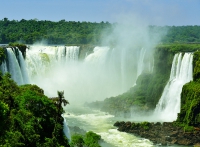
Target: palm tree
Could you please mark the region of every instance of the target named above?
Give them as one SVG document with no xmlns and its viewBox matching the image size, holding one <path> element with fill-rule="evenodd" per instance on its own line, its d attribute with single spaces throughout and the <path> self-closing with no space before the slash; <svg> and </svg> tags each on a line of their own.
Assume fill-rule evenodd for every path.
<svg viewBox="0 0 200 147">
<path fill-rule="evenodd" d="M 58 106 L 59 113 L 61 111 L 62 103 L 63 103 L 65 107 L 68 103 L 69 105 L 69 103 L 64 97 L 64 91 L 57 91 L 59 101 Z"/>
<path fill-rule="evenodd" d="M 61 113 L 62 108 L 61 110 L 62 106 L 62 102 L 64 105 L 65 106 L 70 103 L 64 98 L 64 91 L 57 91 L 58 97 L 55 97 L 51 99 L 54 101 L 58 108 L 58 113 L 61 114 L 62 112 Z"/>
</svg>

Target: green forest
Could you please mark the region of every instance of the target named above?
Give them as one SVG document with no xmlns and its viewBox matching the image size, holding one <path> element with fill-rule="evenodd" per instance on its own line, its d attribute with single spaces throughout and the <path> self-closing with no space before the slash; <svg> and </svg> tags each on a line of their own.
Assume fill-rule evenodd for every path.
<svg viewBox="0 0 200 147">
<path fill-rule="evenodd" d="M 11 42 L 18 42 L 28 44 L 32 44 L 36 42 L 44 40 L 51 44 L 92 44 L 97 45 L 101 43 L 101 38 L 106 35 L 112 33 L 113 29 L 117 24 L 115 23 L 103 22 L 103 21 L 99 23 L 95 22 L 80 22 L 61 20 L 57 22 L 45 20 L 39 20 L 35 19 L 27 20 L 23 19 L 19 21 L 17 20 L 10 20 L 7 18 L 3 18 L 5 19 L 0 20 L 0 44 L 7 44 Z M 149 32 L 158 32 L 163 31 L 167 33 L 162 39 L 160 43 L 200 43 L 200 26 L 149 26 Z"/>
<path fill-rule="evenodd" d="M 69 104 L 69 102 L 63 98 L 64 91 L 58 91 L 58 96 L 53 98 L 49 98 L 44 95 L 44 91 L 36 85 L 25 85 L 19 86 L 11 79 L 11 75 L 8 73 L 4 75 L 0 72 L 0 135 L 0 146 L 7 147 L 57 147 L 80 146 L 84 146 L 99 147 L 98 141 L 101 139 L 101 136 L 94 133 L 90 131 L 83 135 L 76 134 L 72 136 L 70 144 L 66 136 L 64 135 L 63 130 L 63 118 L 61 115 L 64 111 L 61 104 Z"/>
<path fill-rule="evenodd" d="M 61 103 L 68 104 L 70 103 L 63 98 L 64 92 L 60 91 L 56 92 L 57 97 L 51 99 L 44 95 L 44 91 L 36 85 L 25 85 L 19 86 L 11 79 L 11 75 L 8 73 L 4 75 L 0 71 L 0 146 L 10 147 L 23 146 L 53 147 L 56 146 L 84 146 L 99 147 L 98 142 L 102 137 L 90 131 L 84 135 L 76 134 L 71 138 L 71 142 L 66 138 L 63 132 L 63 117 L 61 116 L 64 111 Z M 88 105 L 116 115 L 119 112 L 127 113 L 132 106 L 138 107 L 141 111 L 145 111 L 154 109 L 160 97 L 169 77 L 174 54 L 178 52 L 194 52 L 193 68 L 194 72 L 193 76 L 194 81 L 187 84 L 183 87 L 183 91 L 181 95 L 182 101 L 181 111 L 176 122 L 188 127 L 200 126 L 200 113 L 199 109 L 200 101 L 199 96 L 200 82 L 200 53 L 196 50 L 200 50 L 200 26 L 149 26 L 150 32 L 155 32 L 164 31 L 168 33 L 161 39 L 161 43 L 155 48 L 155 70 L 151 73 L 144 72 L 137 80 L 137 86 L 122 94 L 115 97 L 106 98 L 104 101 L 98 101 Z M 92 52 L 93 46 L 101 43 L 101 39 L 104 35 L 112 33 L 113 29 L 117 24 L 116 23 L 102 22 L 98 23 L 94 22 L 80 22 L 60 20 L 56 22 L 45 20 L 40 21 L 36 19 L 27 20 L 23 19 L 19 21 L 17 20 L 11 20 L 5 18 L 0 21 L 0 44 L 8 44 L 11 46 L 18 47 L 22 52 L 25 58 L 26 44 L 32 44 L 39 41 L 45 41 L 49 44 L 59 44 L 72 45 L 70 44 L 82 45 L 80 50 L 85 53 L 84 46 L 91 45 L 92 47 L 86 50 Z M 0 47 L 0 64 L 5 58 L 5 51 L 3 47 Z M 80 55 L 79 59 L 86 57 Z"/>
</svg>

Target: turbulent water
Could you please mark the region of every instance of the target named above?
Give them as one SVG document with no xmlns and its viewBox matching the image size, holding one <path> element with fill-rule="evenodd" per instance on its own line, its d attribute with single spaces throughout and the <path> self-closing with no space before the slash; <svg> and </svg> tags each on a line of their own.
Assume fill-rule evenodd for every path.
<svg viewBox="0 0 200 147">
<path fill-rule="evenodd" d="M 153 146 L 151 142 L 149 140 L 142 138 L 137 137 L 133 135 L 126 133 L 117 131 L 117 129 L 112 125 L 118 120 L 126 120 L 123 118 L 118 118 L 100 111 L 96 110 L 91 110 L 91 109 L 87 107 L 77 106 L 68 106 L 64 109 L 67 113 L 63 116 L 67 119 L 69 125 L 72 126 L 77 126 L 82 129 L 86 131 L 91 131 L 91 130 L 100 135 L 104 142 L 101 143 L 101 146 L 106 147 L 149 147 Z"/>
<path fill-rule="evenodd" d="M 147 56 L 148 51 L 146 48 L 138 49 L 139 48 L 129 49 L 123 48 L 95 47 L 92 53 L 85 57 L 84 61 L 80 62 L 78 59 L 80 53 L 78 46 L 30 46 L 26 53 L 26 60 L 25 62 L 20 51 L 15 49 L 7 48 L 7 53 L 8 59 L 1 64 L 0 68 L 3 73 L 10 72 L 13 78 L 19 85 L 29 83 L 36 84 L 44 89 L 46 95 L 50 97 L 56 96 L 58 90 L 64 90 L 65 94 L 65 98 L 69 101 L 71 106 L 65 108 L 67 112 L 63 117 L 65 118 L 64 125 L 64 134 L 70 138 L 70 132 L 67 123 L 71 126 L 78 126 L 86 131 L 93 131 L 101 135 L 101 136 L 104 141 L 100 145 L 107 147 L 117 146 L 122 147 L 134 147 L 153 146 L 149 140 L 140 138 L 130 134 L 117 131 L 117 130 L 113 125 L 115 121 L 125 120 L 125 118 L 118 118 L 100 111 L 91 110 L 91 109 L 77 105 L 79 103 L 90 101 L 102 100 L 106 98 L 118 95 L 126 91 L 135 84 L 138 76 L 145 70 L 152 72 L 153 68 L 153 60 L 149 58 L 150 55 Z M 192 80 L 192 53 L 186 53 L 183 55 L 180 53 L 175 55 L 172 66 L 170 78 L 165 88 L 161 98 L 156 108 L 154 113 L 156 117 L 151 117 L 151 119 L 162 121 L 171 121 L 175 120 L 180 109 L 180 94 L 183 85 L 191 80 Z M 139 120 L 140 116 L 133 116 Z M 149 117 L 145 117 L 144 121 Z"/>
<path fill-rule="evenodd" d="M 83 62 L 78 62 L 79 51 L 79 47 L 68 47 L 60 46 L 56 47 L 46 46 L 30 46 L 30 48 L 27 52 L 26 61 L 28 68 L 29 75 L 31 78 L 32 82 L 42 87 L 48 96 L 55 96 L 57 90 L 64 90 L 66 99 L 70 101 L 71 109 L 68 110 L 69 105 L 66 108 L 70 115 L 64 115 L 67 121 L 70 126 L 78 126 L 87 131 L 91 130 L 101 135 L 104 141 L 101 145 L 106 147 L 115 146 L 152 146 L 152 144 L 149 140 L 136 137 L 130 134 L 119 132 L 113 126 L 114 122 L 119 119 L 99 111 L 92 110 L 74 105 L 78 103 L 83 103 L 87 101 L 103 100 L 107 97 L 115 96 L 129 89 L 135 82 L 137 78 L 142 72 L 145 67 L 145 49 L 138 50 L 130 50 L 105 47 L 95 47 L 92 53 L 86 56 Z M 69 133 L 66 126 L 66 122 L 64 122 L 64 132 L 69 138 Z"/>
</svg>

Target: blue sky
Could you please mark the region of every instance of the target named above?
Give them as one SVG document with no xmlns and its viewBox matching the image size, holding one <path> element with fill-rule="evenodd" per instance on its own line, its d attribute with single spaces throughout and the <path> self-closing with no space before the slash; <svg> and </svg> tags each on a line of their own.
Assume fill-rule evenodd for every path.
<svg viewBox="0 0 200 147">
<path fill-rule="evenodd" d="M 10 20 L 19 20 L 24 19 L 28 20 L 37 18 L 39 20 L 45 20 L 58 21 L 64 19 L 67 21 L 82 21 L 99 22 L 104 21 L 113 22 L 117 22 L 121 20 L 119 18 L 124 16 L 128 19 L 134 19 L 136 18 L 146 22 L 147 23 L 153 25 L 188 25 L 200 25 L 200 0 L 0 0 L 0 19 L 7 18 Z"/>
</svg>

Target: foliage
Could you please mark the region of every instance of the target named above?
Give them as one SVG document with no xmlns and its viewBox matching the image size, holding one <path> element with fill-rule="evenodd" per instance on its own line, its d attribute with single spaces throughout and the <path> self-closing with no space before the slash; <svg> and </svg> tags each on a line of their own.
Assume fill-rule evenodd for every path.
<svg viewBox="0 0 200 147">
<path fill-rule="evenodd" d="M 195 81 L 199 81 L 200 79 L 200 51 L 198 51 L 194 53 L 193 62 L 193 67 L 194 65 L 193 72 L 193 80 Z"/>
<path fill-rule="evenodd" d="M 188 125 L 184 126 L 184 132 L 193 132 L 194 131 L 194 127 L 192 126 L 186 126 Z"/>
<path fill-rule="evenodd" d="M 6 58 L 6 56 L 5 51 L 3 47 L 0 47 L 0 66 L 2 63 Z"/>
<path fill-rule="evenodd" d="M 151 109 L 154 109 L 160 98 L 162 94 L 164 88 L 169 78 L 173 59 L 175 53 L 180 52 L 191 52 L 195 51 L 194 56 L 193 64 L 195 68 L 194 69 L 194 75 L 193 75 L 195 82 L 200 76 L 200 60 L 199 62 L 200 56 L 200 52 L 196 50 L 200 50 L 200 45 L 198 44 L 161 44 L 163 45 L 159 45 L 155 48 L 154 63 L 154 71 L 151 73 L 147 72 L 143 72 L 138 78 L 134 87 L 130 88 L 130 90 L 122 94 L 115 97 L 106 98 L 103 103 L 98 101 L 91 104 L 90 106 L 94 106 L 112 114 L 119 115 L 124 114 L 124 116 L 127 116 L 129 111 L 133 107 L 139 111 L 141 110 L 144 111 Z M 191 102 L 187 103 L 190 104 Z"/>
<path fill-rule="evenodd" d="M 100 147 L 100 144 L 99 146 L 98 142 L 101 138 L 101 136 L 91 131 L 90 131 L 86 133 L 84 140 L 86 146 L 91 147 Z"/>
<path fill-rule="evenodd" d="M 199 43 L 200 41 L 200 26 L 194 25 L 196 26 L 166 26 L 160 29 L 162 30 L 166 30 L 167 33 L 166 34 L 162 39 L 162 42 L 167 43 L 186 43 L 191 42 L 195 43 L 193 42 Z"/>
<path fill-rule="evenodd" d="M 103 21 L 99 23 L 95 22 L 84 22 L 86 21 L 81 22 L 69 21 L 61 20 L 57 22 L 45 20 L 40 21 L 35 19 L 27 20 L 23 19 L 19 21 L 15 20 L 10 20 L 7 18 L 2 19 L 4 20 L 0 20 L 0 29 L 1 27 L 0 42 L 2 44 L 11 42 L 15 42 L 17 41 L 22 43 L 31 44 L 38 41 L 45 40 L 50 44 L 100 44 L 101 38 L 109 34 L 116 25 L 116 23 L 112 24 L 108 22 L 103 22 Z M 164 27 L 156 26 L 149 26 L 150 32 L 155 32 L 159 34 L 161 32 L 166 32 L 166 34 L 161 40 L 162 43 L 181 43 L 196 42 L 200 42 L 200 26 L 162 26 Z M 107 34 L 102 35 L 102 32 L 106 32 Z"/>
<path fill-rule="evenodd" d="M 100 144 L 99 146 L 98 142 L 101 138 L 101 136 L 91 131 L 88 132 L 83 136 L 79 134 L 76 134 L 71 137 L 71 139 L 70 146 L 73 147 L 84 147 L 82 146 L 89 147 L 100 147 Z"/>
<path fill-rule="evenodd" d="M 65 106 L 70 103 L 65 99 L 64 98 L 64 91 L 57 91 L 58 97 L 51 98 L 56 105 L 58 109 L 58 113 L 61 114 L 63 113 L 62 104 Z"/>
<path fill-rule="evenodd" d="M 177 121 L 181 122 L 187 125 L 197 126 L 200 125 L 200 109 L 199 111 L 200 104 L 200 84 L 197 82 L 193 81 L 185 85 L 184 86 L 182 90 L 181 97 L 181 111 L 179 115 L 178 114 L 178 119 Z"/>
<path fill-rule="evenodd" d="M 193 81 L 190 82 L 183 86 L 181 96 L 181 111 L 178 116 L 177 122 L 179 122 L 183 124 L 185 127 L 187 131 L 188 129 L 187 125 L 188 126 L 193 126 L 199 127 L 200 125 L 200 108 L 199 110 L 200 104 L 200 78 L 199 74 L 200 68 L 200 52 L 198 51 L 194 53 L 193 62 Z M 190 131 L 190 127 L 189 128 Z"/>
<path fill-rule="evenodd" d="M 163 49 L 162 46 L 156 48 L 154 58 L 154 70 L 152 73 L 148 72 L 143 72 L 138 78 L 134 87 L 130 88 L 130 90 L 118 96 L 105 99 L 103 104 L 102 105 L 102 110 L 116 115 L 119 111 L 127 113 L 129 112 L 131 107 L 137 108 L 140 110 L 145 111 L 150 109 L 154 109 L 160 98 L 162 94 L 164 88 L 169 78 L 170 74 L 171 67 L 173 59 L 174 53 L 172 52 L 168 49 Z"/>
<path fill-rule="evenodd" d="M 171 44 L 162 44 L 157 46 L 156 48 L 160 48 L 160 49 L 169 51 L 173 53 L 184 52 L 194 52 L 198 50 L 200 50 L 200 44 L 184 44 L 175 43 Z"/>
<path fill-rule="evenodd" d="M 131 129 L 141 129 L 148 130 L 150 128 L 151 124 L 151 123 L 144 121 L 146 122 L 136 123 L 132 122 L 131 125 Z"/>
<path fill-rule="evenodd" d="M 42 89 L 35 85 L 27 85 L 19 86 L 13 81 L 8 73 L 3 76 L 1 72 L 0 77 L 0 120 L 1 118 L 0 127 L 0 145 L 5 146 L 9 146 L 13 147 L 18 146 L 31 146 L 35 147 L 36 146 L 40 147 L 47 146 L 69 146 L 68 141 L 63 132 L 63 119 L 56 106 L 52 100 L 47 97 L 42 93 L 44 93 Z"/>
<path fill-rule="evenodd" d="M 2 131 L 3 133 L 3 130 L 6 124 L 6 121 L 5 121 L 9 112 L 9 108 L 8 105 L 3 102 L 0 101 L 0 121 L 1 119 L 0 124 L 0 135 Z"/>
<path fill-rule="evenodd" d="M 14 47 L 19 47 L 17 48 L 21 51 L 24 58 L 26 57 L 26 52 L 27 46 L 25 44 L 17 43 L 9 43 L 9 46 L 16 48 Z"/>
<path fill-rule="evenodd" d="M 143 122 L 141 123 L 140 124 L 140 125 L 143 129 L 148 130 L 151 124 L 148 122 Z"/>
<path fill-rule="evenodd" d="M 96 44 L 100 43 L 101 33 L 105 28 L 107 29 L 111 28 L 111 24 L 107 22 L 94 23 L 88 22 L 83 21 L 83 22 L 68 21 L 62 20 L 56 22 L 45 20 L 40 21 L 32 19 L 31 20 L 27 20 L 23 19 L 19 21 L 14 20 L 10 20 L 6 19 L 0 20 L 0 26 L 1 30 L 0 39 L 0 43 L 19 42 L 28 44 L 32 44 L 38 41 L 44 40 L 48 41 L 49 44 L 86 44 L 91 43 Z"/>
<path fill-rule="evenodd" d="M 79 134 L 76 134 L 71 137 L 70 146 L 73 147 L 83 147 L 84 143 L 84 141 L 83 136 Z"/>
</svg>

